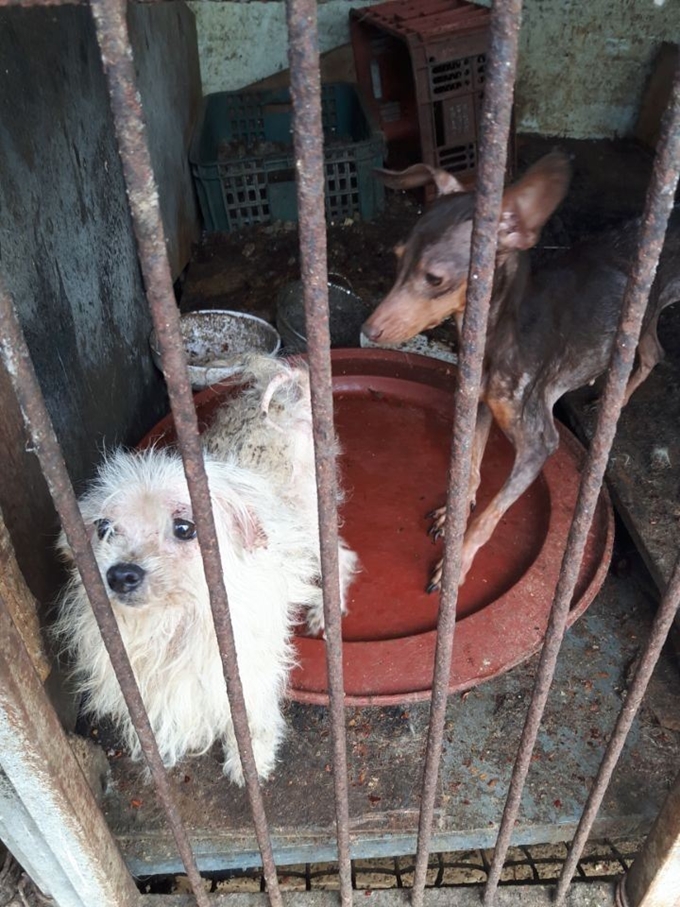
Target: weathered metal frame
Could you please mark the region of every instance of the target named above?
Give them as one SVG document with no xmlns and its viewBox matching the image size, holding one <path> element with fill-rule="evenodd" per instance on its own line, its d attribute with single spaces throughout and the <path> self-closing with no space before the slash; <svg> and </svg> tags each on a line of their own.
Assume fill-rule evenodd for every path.
<svg viewBox="0 0 680 907">
<path fill-rule="evenodd" d="M 253 756 L 215 530 L 157 198 L 125 18 L 125 0 L 90 0 L 105 72 L 139 254 L 197 526 L 215 626 L 270 902 L 277 907 L 282 903 L 264 807 Z M 467 494 L 471 441 L 477 408 L 487 317 L 493 282 L 497 224 L 500 211 L 522 0 L 494 3 L 473 236 L 473 251 L 463 335 L 447 507 L 448 524 L 433 686 L 431 719 L 424 774 L 413 904 L 423 905 L 451 659 Z M 328 444 L 333 425 L 327 285 L 326 236 L 322 204 L 323 168 L 316 0 L 287 0 L 302 266 L 312 392 L 326 626 L 338 848 L 343 906 L 351 905 L 350 843 L 337 550 L 337 482 Z M 597 427 L 586 464 L 538 672 L 500 828 L 485 897 L 487 907 L 494 903 L 500 873 L 510 841 L 540 722 L 551 684 L 587 535 L 602 482 L 670 212 L 680 164 L 680 78 L 678 74 L 662 134 L 644 214 L 638 255 L 631 273 Z M 11 300 L 0 291 L 1 349 L 34 449 L 39 458 L 123 690 L 154 781 L 199 905 L 208 903 L 185 828 L 175 806 L 144 707 L 107 598 Z M 680 599 L 680 568 L 676 568 L 587 804 L 557 895 L 562 900 Z M 0 734 L 23 695 L 31 690 L 37 708 L 49 712 L 26 669 L 23 646 L 17 655 L 0 647 L 0 673 L 19 672 L 0 700 Z M 27 789 L 40 778 L 56 797 L 53 772 L 39 774 L 16 753 Z M 72 0 L 0 0 L 0 6 L 55 5 Z M 7 622 L 7 639 L 13 638 L 7 611 L 0 606 L 0 621 Z M 120 889 L 132 898 L 129 874 Z M 24 709 L 24 727 L 30 725 L 30 710 Z M 103 847 L 112 847 L 100 825 Z M 73 845 L 81 853 L 82 839 Z"/>
</svg>

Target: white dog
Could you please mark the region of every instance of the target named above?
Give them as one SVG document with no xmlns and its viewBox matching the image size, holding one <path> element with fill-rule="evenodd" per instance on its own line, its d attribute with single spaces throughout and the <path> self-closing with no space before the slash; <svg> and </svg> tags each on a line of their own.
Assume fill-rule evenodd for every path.
<svg viewBox="0 0 680 907">
<path fill-rule="evenodd" d="M 290 635 L 300 607 L 308 611 L 308 625 L 314 633 L 323 627 L 317 508 L 308 371 L 264 356 L 246 359 L 242 378 L 247 387 L 221 407 L 204 438 L 207 453 L 205 461 L 256 763 L 262 779 L 272 771 L 284 728 L 281 704 L 293 658 Z M 244 781 L 231 719 L 203 569 L 182 462 L 177 452 L 154 449 L 139 453 L 118 452 L 104 461 L 93 485 L 79 503 L 84 521 L 90 527 L 93 548 L 164 763 L 171 767 L 186 755 L 206 752 L 218 738 L 224 743 L 225 773 L 239 785 Z M 56 632 L 73 654 L 79 690 L 87 695 L 87 708 L 95 717 L 113 717 L 133 758 L 141 757 L 140 745 L 79 575 L 75 569 L 61 599 Z M 339 550 L 343 611 L 347 589 L 357 566 L 357 556 L 341 542 Z M 71 555 L 63 534 L 58 545 L 68 559 Z"/>
<path fill-rule="evenodd" d="M 293 508 L 309 531 L 308 539 L 318 563 L 317 572 L 320 577 L 319 530 L 309 373 L 304 363 L 291 364 L 265 355 L 252 355 L 245 358 L 239 378 L 245 387 L 235 396 L 223 403 L 203 437 L 206 450 L 218 457 L 235 457 L 240 465 L 253 469 L 268 479 L 275 494 Z M 338 554 L 342 614 L 347 614 L 347 591 L 358 569 L 358 556 L 340 538 Z M 307 611 L 307 627 L 314 634 L 324 629 L 322 591 L 319 587 L 315 603 Z M 341 450 L 336 436 L 331 439 L 333 456 L 337 457 Z M 338 505 L 344 496 L 339 489 Z"/>
<path fill-rule="evenodd" d="M 139 453 L 118 452 L 104 462 L 93 485 L 80 502 L 84 522 L 91 528 L 93 549 L 165 764 L 170 767 L 187 755 L 206 752 L 218 738 L 222 740 L 225 755 L 224 772 L 234 783 L 244 783 L 211 615 L 208 593 L 181 459 L 176 452 L 154 449 Z M 293 509 L 275 493 L 266 478 L 234 462 L 207 456 L 206 465 L 255 758 L 260 776 L 265 779 L 274 767 L 277 749 L 284 731 L 281 703 L 292 661 L 291 636 L 297 605 L 316 605 L 318 594 L 318 558 L 309 540 L 309 530 Z M 128 750 L 135 759 L 141 755 L 140 745 L 79 575 L 75 569 L 62 597 L 56 632 L 73 653 L 79 689 L 87 694 L 87 707 L 96 717 L 111 716 L 121 729 Z M 62 533 L 59 545 L 67 558 L 71 555 Z"/>
</svg>

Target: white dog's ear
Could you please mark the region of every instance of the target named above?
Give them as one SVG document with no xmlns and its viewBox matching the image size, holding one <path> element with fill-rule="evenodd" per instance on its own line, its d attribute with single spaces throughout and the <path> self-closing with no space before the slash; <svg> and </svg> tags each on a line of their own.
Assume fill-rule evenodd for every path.
<svg viewBox="0 0 680 907">
<path fill-rule="evenodd" d="M 59 533 L 55 545 L 59 558 L 68 565 L 74 564 L 74 556 L 70 545 L 67 540 L 64 530 L 62 529 Z M 90 543 L 94 544 L 96 533 L 94 521 L 89 514 L 81 509 L 81 513 L 84 521 L 85 527 L 90 539 Z"/>
<path fill-rule="evenodd" d="M 253 491 L 249 476 L 241 469 L 231 463 L 207 460 L 205 465 L 208 476 L 216 522 L 221 523 L 231 543 L 235 542 L 249 552 L 259 548 L 266 548 L 268 544 L 267 534 L 257 513 L 257 508 L 253 497 L 258 494 L 257 490 Z"/>
<path fill-rule="evenodd" d="M 62 529 L 59 534 L 55 544 L 57 552 L 61 560 L 70 565 L 74 561 L 72 550 L 66 538 L 64 530 Z"/>
<path fill-rule="evenodd" d="M 249 507 L 246 506 L 244 510 L 234 509 L 233 514 L 234 525 L 242 540 L 242 544 L 247 551 L 252 551 L 259 548 L 266 548 L 268 544 L 268 537 L 255 511 Z"/>
</svg>

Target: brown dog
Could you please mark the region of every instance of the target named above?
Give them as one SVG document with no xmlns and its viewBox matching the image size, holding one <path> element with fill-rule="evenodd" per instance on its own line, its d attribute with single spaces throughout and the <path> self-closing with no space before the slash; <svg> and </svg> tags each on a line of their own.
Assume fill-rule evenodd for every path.
<svg viewBox="0 0 680 907">
<path fill-rule="evenodd" d="M 634 258 L 639 222 L 630 223 L 595 240 L 584 241 L 532 275 L 527 250 L 536 244 L 542 228 L 566 194 L 571 174 L 567 156 L 555 151 L 540 160 L 503 194 L 479 406 L 472 454 L 470 500 L 473 507 L 480 479 L 480 467 L 491 424 L 494 419 L 517 452 L 511 474 L 486 509 L 471 520 L 464 541 L 461 575 L 462 584 L 478 550 L 488 541 L 502 516 L 538 476 L 547 458 L 556 450 L 559 439 L 551 411 L 562 394 L 592 382 L 608 367 L 630 263 Z M 380 170 L 383 180 L 392 187 L 407 188 L 434 181 L 441 195 L 416 224 L 406 243 L 396 249 L 399 260 L 398 276 L 391 291 L 363 326 L 363 333 L 372 343 L 387 344 L 402 342 L 452 316 L 461 328 L 468 279 L 474 196 L 463 190 L 451 174 L 418 164 L 399 174 Z M 680 298 L 680 225 L 674 224 L 668 235 L 652 291 L 640 339 L 637 365 L 627 388 L 626 401 L 664 354 L 655 331 L 661 309 Z M 431 533 L 437 538 L 444 533 L 445 507 L 434 512 Z M 440 587 L 441 561 L 434 570 L 429 591 Z"/>
</svg>

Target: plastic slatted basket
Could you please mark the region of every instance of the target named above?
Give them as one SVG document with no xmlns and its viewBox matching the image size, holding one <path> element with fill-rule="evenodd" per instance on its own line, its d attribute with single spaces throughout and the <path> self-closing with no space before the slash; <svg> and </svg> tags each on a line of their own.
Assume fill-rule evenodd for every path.
<svg viewBox="0 0 680 907">
<path fill-rule="evenodd" d="M 288 90 L 264 92 L 222 92 L 205 97 L 202 116 L 196 129 L 190 153 L 190 161 L 205 225 L 208 231 L 234 231 L 246 226 L 280 220 L 297 220 L 294 156 L 292 142 L 292 107 Z M 353 85 L 333 83 L 322 87 L 322 115 L 325 149 L 325 177 L 326 215 L 330 221 L 358 215 L 366 221 L 383 208 L 384 190 L 372 173 L 373 168 L 382 166 L 384 155 L 384 138 L 380 132 L 372 128 Z"/>
<path fill-rule="evenodd" d="M 460 179 L 473 178 L 477 167 L 478 137 L 484 87 L 490 20 L 489 10 L 464 0 L 397 0 L 366 8 L 350 10 L 351 34 L 359 88 L 373 118 L 384 132 L 388 145 L 390 167 L 399 168 L 419 161 L 454 172 Z M 512 171 L 514 164 L 514 140 L 511 136 L 507 170 Z"/>
</svg>

